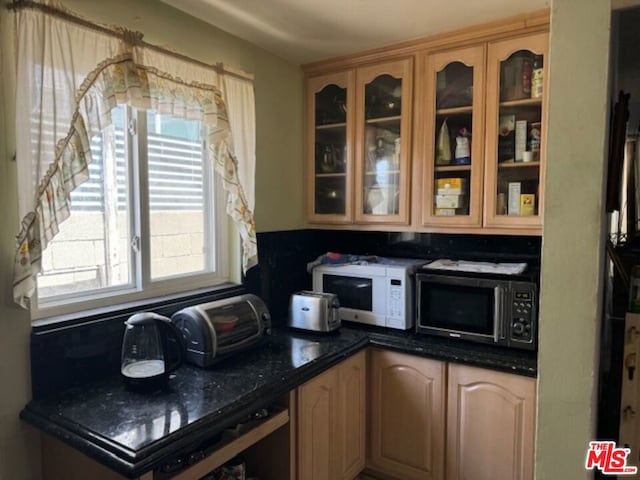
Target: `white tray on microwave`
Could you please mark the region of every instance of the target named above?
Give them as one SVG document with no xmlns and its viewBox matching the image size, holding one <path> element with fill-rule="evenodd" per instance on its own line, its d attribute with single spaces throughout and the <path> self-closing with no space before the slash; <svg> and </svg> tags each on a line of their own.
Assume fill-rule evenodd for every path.
<svg viewBox="0 0 640 480">
<path fill-rule="evenodd" d="M 523 273 L 527 267 L 527 263 L 502 263 L 480 262 L 456 260 L 444 259 L 439 259 L 424 266 L 424 268 L 431 269 L 457 271 L 465 272 L 498 274 L 509 275 L 517 275 Z"/>
</svg>

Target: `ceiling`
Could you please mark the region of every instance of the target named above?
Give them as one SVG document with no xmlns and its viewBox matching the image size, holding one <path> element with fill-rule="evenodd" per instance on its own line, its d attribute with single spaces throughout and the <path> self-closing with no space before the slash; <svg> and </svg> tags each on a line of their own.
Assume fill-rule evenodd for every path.
<svg viewBox="0 0 640 480">
<path fill-rule="evenodd" d="M 302 64 L 400 42 L 549 7 L 550 0 L 316 0 L 161 0 L 168 4 L 234 35 L 257 45 L 295 64 Z"/>
</svg>

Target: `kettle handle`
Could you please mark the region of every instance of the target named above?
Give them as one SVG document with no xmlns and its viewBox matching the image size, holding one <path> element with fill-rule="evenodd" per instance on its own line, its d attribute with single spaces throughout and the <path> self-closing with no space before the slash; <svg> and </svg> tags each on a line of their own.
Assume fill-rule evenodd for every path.
<svg viewBox="0 0 640 480">
<path fill-rule="evenodd" d="M 169 374 L 176 370 L 183 363 L 183 353 L 185 348 L 183 335 L 180 329 L 168 318 L 154 313 L 153 318 L 160 329 L 160 330 L 164 332 L 163 339 L 163 349 L 166 353 L 165 362 L 165 374 Z M 167 359 L 171 346 L 170 342 L 168 341 L 168 337 L 174 338 L 177 344 L 177 357 L 174 362 L 168 365 Z"/>
</svg>

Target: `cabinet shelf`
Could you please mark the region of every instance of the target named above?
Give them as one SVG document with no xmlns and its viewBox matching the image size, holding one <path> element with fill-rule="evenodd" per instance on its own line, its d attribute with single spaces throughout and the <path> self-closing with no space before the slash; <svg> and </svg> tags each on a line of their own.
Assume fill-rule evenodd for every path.
<svg viewBox="0 0 640 480">
<path fill-rule="evenodd" d="M 471 169 L 471 165 L 453 165 L 451 166 L 437 166 L 434 168 L 435 172 L 444 172 L 465 171 L 470 171 Z"/>
<path fill-rule="evenodd" d="M 283 426 L 289 423 L 289 410 L 283 410 L 263 422 L 227 444 L 222 446 L 199 462 L 190 466 L 179 473 L 170 477 L 171 480 L 191 480 L 196 478 L 200 478 L 244 451 L 251 446 L 263 439 Z"/>
<path fill-rule="evenodd" d="M 387 170 L 383 173 L 388 174 L 399 174 L 400 172 L 400 170 L 396 170 Z M 378 172 L 374 171 L 367 171 L 366 170 L 365 175 L 370 176 L 374 176 L 379 174 Z"/>
<path fill-rule="evenodd" d="M 324 130 L 341 129 L 345 128 L 347 126 L 346 122 L 339 122 L 341 123 L 336 123 L 326 124 L 316 125 L 316 130 Z"/>
<path fill-rule="evenodd" d="M 381 117 L 377 118 L 366 119 L 365 122 L 367 124 L 382 124 L 386 123 L 399 122 L 401 119 L 401 115 L 396 115 L 398 116 Z"/>
<path fill-rule="evenodd" d="M 537 107 L 541 107 L 542 103 L 542 98 L 527 98 L 523 99 L 506 101 L 501 101 L 499 104 L 500 107 L 528 107 L 532 106 Z"/>
<path fill-rule="evenodd" d="M 436 115 L 444 116 L 446 115 L 467 114 L 471 114 L 473 110 L 473 106 L 464 106 L 462 107 L 458 107 L 439 109 L 436 110 Z"/>
<path fill-rule="evenodd" d="M 498 166 L 499 169 L 526 168 L 540 168 L 540 161 L 531 162 L 511 162 L 499 163 Z"/>
<path fill-rule="evenodd" d="M 343 172 L 341 173 L 316 173 L 315 176 L 317 178 L 330 178 L 345 177 L 347 174 Z"/>
</svg>

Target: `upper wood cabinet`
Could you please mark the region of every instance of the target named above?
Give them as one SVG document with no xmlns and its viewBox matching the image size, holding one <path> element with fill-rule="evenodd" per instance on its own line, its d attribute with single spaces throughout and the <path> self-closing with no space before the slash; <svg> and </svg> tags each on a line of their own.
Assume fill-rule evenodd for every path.
<svg viewBox="0 0 640 480">
<path fill-rule="evenodd" d="M 385 230 L 406 231 L 538 235 L 542 234 L 545 161 L 546 72 L 545 65 L 548 48 L 548 10 L 489 25 L 476 27 L 379 50 L 305 66 L 307 86 L 307 118 L 308 223 L 328 226 L 342 224 L 370 230 L 384 226 Z M 324 119 L 322 113 L 326 111 L 343 113 Z"/>
<path fill-rule="evenodd" d="M 412 58 L 356 69 L 356 196 L 355 200 L 356 214 L 355 218 L 358 223 L 409 223 L 409 203 L 410 199 L 409 182 L 413 71 L 412 72 Z"/>
<path fill-rule="evenodd" d="M 421 226 L 461 228 L 471 230 L 480 227 L 511 233 L 541 233 L 543 214 L 544 138 L 544 60 L 547 49 L 547 34 L 536 34 L 460 49 L 425 55 L 419 60 L 424 73 L 419 79 L 418 92 L 424 93 L 418 106 L 425 132 L 416 139 L 416 150 L 423 166 Z"/>
<path fill-rule="evenodd" d="M 347 223 L 353 220 L 353 148 L 354 114 L 355 108 L 353 95 L 355 74 L 351 71 L 311 78 L 307 83 L 306 113 L 307 135 L 307 216 L 309 221 L 324 223 Z"/>
<path fill-rule="evenodd" d="M 543 198 L 546 130 L 544 124 L 546 106 L 545 83 L 547 76 L 544 68 L 548 47 L 548 37 L 545 33 L 489 43 L 487 53 L 487 101 L 485 192 L 484 221 L 486 226 L 499 228 L 536 229 L 541 230 L 543 219 Z"/>
<path fill-rule="evenodd" d="M 533 480 L 535 429 L 536 385 L 535 379 L 463 365 L 450 364 L 448 369 L 447 428 L 447 480 Z"/>
<path fill-rule="evenodd" d="M 478 227 L 482 226 L 482 205 L 484 158 L 484 86 L 485 46 L 475 46 L 420 57 L 420 63 L 423 74 L 419 77 L 420 87 L 417 108 L 424 117 L 424 133 L 417 136 L 418 151 L 422 152 L 423 163 L 422 206 L 422 226 Z"/>
<path fill-rule="evenodd" d="M 307 79 L 306 106 L 307 146 L 307 218 L 310 223 L 408 224 L 410 216 L 410 162 L 413 73 L 413 59 L 409 58 L 331 74 L 311 77 Z"/>
</svg>

